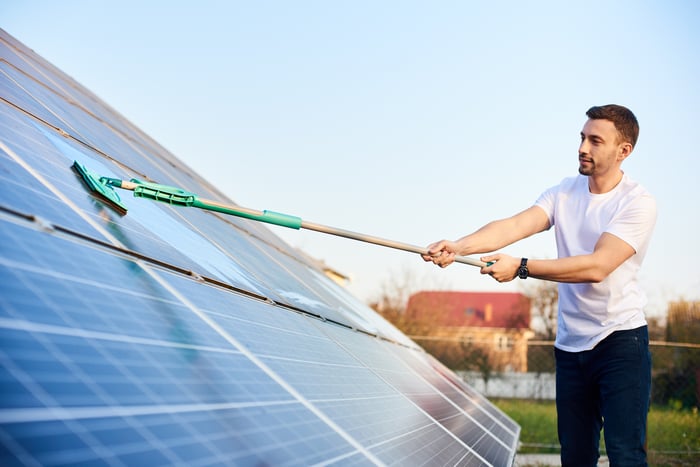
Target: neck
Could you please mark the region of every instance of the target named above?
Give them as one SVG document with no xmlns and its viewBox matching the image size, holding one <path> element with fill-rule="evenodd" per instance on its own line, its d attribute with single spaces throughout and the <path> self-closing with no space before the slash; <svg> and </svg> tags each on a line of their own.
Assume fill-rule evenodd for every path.
<svg viewBox="0 0 700 467">
<path fill-rule="evenodd" d="M 619 170 L 612 175 L 605 177 L 599 177 L 589 176 L 588 180 L 589 192 L 595 194 L 603 194 L 608 192 L 614 189 L 620 182 L 624 174 L 623 170 Z"/>
</svg>

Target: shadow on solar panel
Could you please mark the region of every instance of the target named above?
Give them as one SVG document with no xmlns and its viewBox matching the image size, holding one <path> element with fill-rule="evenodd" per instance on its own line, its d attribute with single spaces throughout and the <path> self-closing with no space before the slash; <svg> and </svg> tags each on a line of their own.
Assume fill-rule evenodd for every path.
<svg viewBox="0 0 700 467">
<path fill-rule="evenodd" d="M 129 180 L 133 178 L 189 188 L 204 196 L 230 203 L 222 194 L 101 101 L 4 31 L 0 31 L 0 230 L 0 465 L 409 465 L 512 465 L 520 427 L 384 320 L 326 277 L 309 258 L 289 247 L 263 225 L 253 220 L 141 201 L 129 203 L 128 216 L 113 210 L 87 189 L 72 165 L 74 160 L 103 176 Z"/>
</svg>

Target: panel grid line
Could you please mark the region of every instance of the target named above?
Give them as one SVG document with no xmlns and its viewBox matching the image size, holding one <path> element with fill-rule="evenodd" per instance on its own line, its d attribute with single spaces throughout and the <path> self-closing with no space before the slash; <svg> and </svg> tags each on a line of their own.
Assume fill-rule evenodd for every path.
<svg viewBox="0 0 700 467">
<path fill-rule="evenodd" d="M 371 309 L 325 275 L 313 258 L 289 245 L 265 224 L 197 209 L 183 209 L 147 201 L 129 202 L 129 216 L 110 210 L 71 165 L 74 160 L 108 177 L 140 179 L 184 187 L 214 200 L 225 195 L 83 87 L 0 28 L 0 130 L 0 178 L 7 188 L 0 191 L 0 398 L 0 465 L 185 465 L 195 467 L 215 465 L 268 465 L 296 467 L 309 465 L 512 466 L 521 429 L 510 418 Z"/>
<path fill-rule="evenodd" d="M 269 376 L 313 413 L 322 420 L 344 439 L 359 451 L 363 453 L 367 458 L 377 465 L 383 465 L 383 463 L 321 411 L 307 400 L 291 386 L 253 354 L 246 349 L 234 338 L 204 313 L 198 309 L 168 283 L 141 261 L 135 262 L 151 277 L 227 341 L 235 348 L 241 352 Z M 86 215 L 67 197 L 58 190 L 0 140 L 0 148 L 10 155 L 14 160 L 63 201 L 67 205 L 82 217 L 106 238 L 119 246 L 124 247 L 122 243 L 100 225 Z"/>
</svg>

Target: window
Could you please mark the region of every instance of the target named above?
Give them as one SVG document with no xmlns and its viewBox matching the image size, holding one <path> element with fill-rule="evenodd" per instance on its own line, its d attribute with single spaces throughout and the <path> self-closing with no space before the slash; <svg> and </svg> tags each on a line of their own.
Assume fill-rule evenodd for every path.
<svg viewBox="0 0 700 467">
<path fill-rule="evenodd" d="M 511 350 L 514 345 L 514 341 L 513 337 L 508 335 L 502 334 L 496 334 L 496 346 L 498 350 L 504 351 Z"/>
</svg>

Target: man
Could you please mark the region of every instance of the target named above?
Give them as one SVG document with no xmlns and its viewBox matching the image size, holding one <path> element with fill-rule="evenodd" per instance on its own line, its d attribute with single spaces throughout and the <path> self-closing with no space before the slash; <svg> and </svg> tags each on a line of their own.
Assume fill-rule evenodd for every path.
<svg viewBox="0 0 700 467">
<path fill-rule="evenodd" d="M 492 252 L 554 226 L 558 253 L 558 259 L 537 259 L 515 258 L 505 254 L 490 254 L 480 259 L 490 264 L 482 268 L 481 273 L 490 275 L 499 282 L 529 277 L 559 282 L 558 326 L 555 344 L 556 370 L 556 400 L 562 466 L 596 466 L 598 461 L 600 432 L 603 427 L 608 457 L 612 466 L 646 465 L 646 419 L 649 406 L 651 379 L 651 358 L 648 346 L 648 333 L 643 310 L 646 300 L 639 284 L 638 275 L 656 220 L 656 202 L 650 194 L 621 170 L 621 163 L 633 152 L 639 129 L 636 117 L 629 109 L 614 104 L 588 109 L 578 153 L 579 175 L 565 179 L 558 185 L 545 191 L 531 207 L 509 218 L 494 221 L 456 241 L 443 240 L 430 245 L 424 259 L 444 268 L 452 263 L 455 256 Z"/>
</svg>

